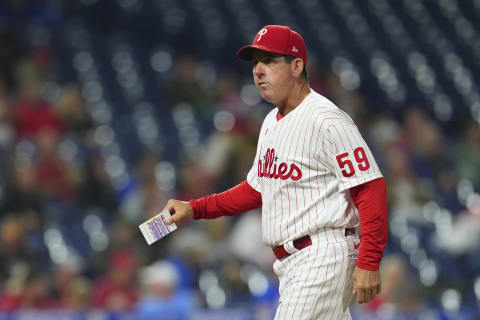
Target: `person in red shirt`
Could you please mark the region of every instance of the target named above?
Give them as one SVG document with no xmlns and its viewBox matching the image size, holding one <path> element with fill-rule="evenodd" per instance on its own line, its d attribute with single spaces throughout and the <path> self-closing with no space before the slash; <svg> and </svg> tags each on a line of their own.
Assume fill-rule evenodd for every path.
<svg viewBox="0 0 480 320">
<path fill-rule="evenodd" d="M 129 251 L 121 250 L 113 253 L 111 257 L 107 274 L 99 280 L 93 291 L 92 302 L 92 307 L 101 308 L 114 311 L 120 311 L 131 310 L 135 305 L 138 299 L 137 284 L 136 286 L 135 277 L 138 265 L 133 253 Z"/>
<path fill-rule="evenodd" d="M 41 94 L 42 84 L 40 80 L 33 78 L 34 79 L 22 80 L 20 88 L 20 96 L 14 104 L 13 116 L 17 138 L 22 139 L 31 139 L 36 137 L 41 131 L 48 130 L 55 131 L 59 136 L 65 132 L 65 126 L 63 122 L 56 112 L 52 105 L 43 99 Z"/>
</svg>

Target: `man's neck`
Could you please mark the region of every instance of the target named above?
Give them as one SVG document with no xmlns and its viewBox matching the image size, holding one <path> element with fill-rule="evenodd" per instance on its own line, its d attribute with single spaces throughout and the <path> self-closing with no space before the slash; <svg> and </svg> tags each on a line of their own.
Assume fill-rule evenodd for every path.
<svg viewBox="0 0 480 320">
<path fill-rule="evenodd" d="M 285 116 L 297 107 L 306 97 L 310 92 L 310 88 L 306 82 L 305 82 L 301 85 L 293 88 L 291 93 L 288 98 L 285 104 L 278 105 L 277 107 L 279 111 L 279 114 L 283 117 Z"/>
</svg>

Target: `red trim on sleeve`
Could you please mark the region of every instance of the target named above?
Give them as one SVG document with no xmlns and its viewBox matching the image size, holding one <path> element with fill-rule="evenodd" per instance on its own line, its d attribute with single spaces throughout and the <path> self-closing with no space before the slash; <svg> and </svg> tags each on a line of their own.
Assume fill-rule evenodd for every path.
<svg viewBox="0 0 480 320">
<path fill-rule="evenodd" d="M 189 202 L 193 209 L 194 213 L 194 220 L 203 219 L 213 219 L 222 216 L 231 216 L 239 214 L 249 210 L 260 208 L 262 205 L 262 201 L 261 194 L 250 186 L 247 181 L 243 181 L 242 183 L 222 193 L 218 194 L 209 195 Z"/>
<path fill-rule="evenodd" d="M 383 251 L 386 246 L 388 239 L 388 209 L 386 188 L 386 184 L 384 178 L 380 178 L 349 189 L 352 198 L 358 210 L 360 218 L 360 224 L 362 233 L 361 238 L 361 242 L 357 266 L 362 269 L 367 270 L 379 270 L 380 262 L 383 256 Z"/>
</svg>

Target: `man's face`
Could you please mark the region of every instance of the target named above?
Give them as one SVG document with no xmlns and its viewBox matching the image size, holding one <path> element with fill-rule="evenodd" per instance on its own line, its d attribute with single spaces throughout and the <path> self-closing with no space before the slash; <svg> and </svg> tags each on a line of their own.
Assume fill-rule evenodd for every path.
<svg viewBox="0 0 480 320">
<path fill-rule="evenodd" d="M 291 72 L 291 66 L 282 55 L 263 51 L 257 49 L 252 53 L 253 73 L 254 82 L 260 93 L 265 100 L 276 105 L 283 100 L 288 94 L 293 84 L 293 78 Z"/>
</svg>

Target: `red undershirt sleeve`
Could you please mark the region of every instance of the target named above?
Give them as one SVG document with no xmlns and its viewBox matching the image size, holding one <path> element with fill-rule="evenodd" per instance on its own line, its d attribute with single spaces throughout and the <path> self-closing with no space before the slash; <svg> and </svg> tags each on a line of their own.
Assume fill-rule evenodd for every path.
<svg viewBox="0 0 480 320">
<path fill-rule="evenodd" d="M 388 238 L 388 210 L 385 178 L 379 178 L 349 189 L 352 198 L 358 210 L 360 218 L 360 225 L 362 233 L 361 238 L 361 242 L 357 267 L 366 270 L 379 270 L 380 262 L 383 256 L 383 251 L 386 246 Z"/>
<path fill-rule="evenodd" d="M 260 208 L 262 204 L 261 194 L 250 186 L 247 181 L 243 181 L 242 183 L 222 193 L 210 195 L 198 199 L 192 200 L 189 202 L 193 209 L 194 213 L 194 220 L 203 219 L 213 219 L 222 216 L 231 216 L 239 214 L 249 210 Z"/>
</svg>

